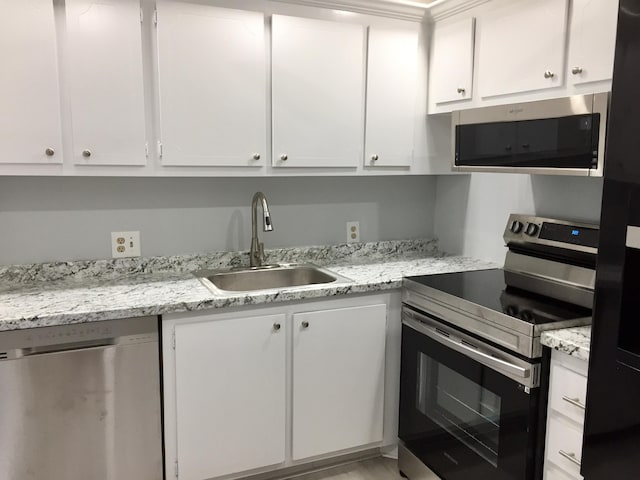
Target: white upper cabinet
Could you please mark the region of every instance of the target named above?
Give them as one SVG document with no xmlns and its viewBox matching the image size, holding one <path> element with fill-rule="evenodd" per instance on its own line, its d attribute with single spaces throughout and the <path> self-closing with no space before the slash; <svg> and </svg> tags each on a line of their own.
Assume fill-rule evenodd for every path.
<svg viewBox="0 0 640 480">
<path fill-rule="evenodd" d="M 357 167 L 363 156 L 364 134 L 364 27 L 360 25 L 278 15 L 272 15 L 272 89 L 273 165 L 277 167 Z"/>
<path fill-rule="evenodd" d="M 416 107 L 416 80 L 418 61 L 418 24 L 413 30 L 386 29 L 373 27 L 369 28 L 367 82 L 365 152 L 364 164 L 370 166 L 411 166 L 413 158 L 413 148 Z"/>
<path fill-rule="evenodd" d="M 57 43 L 52 0 L 0 0 L 0 164 L 60 164 L 62 159 L 59 77 L 57 59 Z"/>
<path fill-rule="evenodd" d="M 73 162 L 80 165 L 146 165 L 146 135 L 141 36 L 141 13 L 139 1 L 127 0 L 65 0 L 68 47 L 68 86 L 70 94 L 72 122 Z"/>
<path fill-rule="evenodd" d="M 383 437 L 383 408 L 386 320 L 386 305 L 382 304 L 294 314 L 293 322 L 293 459 L 298 460 L 337 451 L 380 443 Z"/>
<path fill-rule="evenodd" d="M 561 87 L 563 86 L 565 63 L 568 0 L 518 0 L 507 2 L 482 19 L 477 26 L 479 85 L 479 94 L 484 97 L 519 93 Z"/>
<path fill-rule="evenodd" d="M 618 0 L 573 0 L 571 20 L 570 41 L 568 69 L 569 82 L 575 85 L 612 79 L 617 24 Z"/>
<path fill-rule="evenodd" d="M 450 102 L 457 102 L 471 99 L 473 94 L 473 71 L 475 19 L 470 18 L 460 21 L 442 24 L 436 23 L 433 30 L 429 76 L 429 95 L 430 103 L 440 104 Z"/>
<path fill-rule="evenodd" d="M 228 9 L 198 4 L 159 0 L 157 6 L 158 26 L 158 54 L 162 164 L 168 166 L 218 166 L 261 167 L 265 165 L 266 149 L 266 66 L 264 20 L 264 13 Z"/>
</svg>

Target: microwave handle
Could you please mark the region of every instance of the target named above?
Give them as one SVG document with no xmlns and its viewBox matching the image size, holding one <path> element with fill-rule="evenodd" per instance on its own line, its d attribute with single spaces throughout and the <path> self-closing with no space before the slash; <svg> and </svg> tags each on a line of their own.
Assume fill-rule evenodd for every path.
<svg viewBox="0 0 640 480">
<path fill-rule="evenodd" d="M 474 348 L 455 341 L 446 336 L 435 331 L 427 328 L 420 322 L 409 317 L 405 316 L 403 323 L 417 332 L 425 335 L 452 349 L 469 357 L 490 368 L 505 371 L 524 379 L 531 377 L 531 370 L 511 363 L 487 354 Z"/>
</svg>

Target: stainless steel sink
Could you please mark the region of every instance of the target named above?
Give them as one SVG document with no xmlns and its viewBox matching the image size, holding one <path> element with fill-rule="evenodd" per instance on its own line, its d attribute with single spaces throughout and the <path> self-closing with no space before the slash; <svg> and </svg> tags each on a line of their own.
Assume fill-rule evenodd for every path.
<svg viewBox="0 0 640 480">
<path fill-rule="evenodd" d="M 280 264 L 221 271 L 204 270 L 195 273 L 207 287 L 224 291 L 243 292 L 293 287 L 300 287 L 321 284 L 351 282 L 351 280 L 311 264 Z"/>
</svg>

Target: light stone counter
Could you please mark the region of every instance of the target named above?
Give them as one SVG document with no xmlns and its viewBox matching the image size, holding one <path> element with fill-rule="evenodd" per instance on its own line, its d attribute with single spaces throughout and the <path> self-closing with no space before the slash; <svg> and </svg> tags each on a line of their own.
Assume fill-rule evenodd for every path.
<svg viewBox="0 0 640 480">
<path fill-rule="evenodd" d="M 214 308 L 223 308 L 381 291 L 400 288 L 402 276 L 421 275 L 496 268 L 496 264 L 463 257 L 451 257 L 433 256 L 436 252 L 399 252 L 399 258 L 379 259 L 364 264 L 365 256 L 361 256 L 355 266 L 342 257 L 335 266 L 323 261 L 324 267 L 353 281 L 349 283 L 329 284 L 287 288 L 253 293 L 213 293 L 189 272 L 173 273 L 169 272 L 137 273 L 112 278 L 102 279 L 99 274 L 92 273 L 89 278 L 78 274 L 77 268 L 71 268 L 74 272 L 63 279 L 32 283 L 0 282 L 0 331 L 86 322 Z M 14 268 L 12 278 L 16 278 L 18 270 Z"/>
<path fill-rule="evenodd" d="M 541 336 L 541 343 L 546 346 L 585 361 L 589 360 L 591 333 L 591 326 L 586 326 L 582 327 L 578 327 L 555 330 L 544 331 Z"/>
</svg>

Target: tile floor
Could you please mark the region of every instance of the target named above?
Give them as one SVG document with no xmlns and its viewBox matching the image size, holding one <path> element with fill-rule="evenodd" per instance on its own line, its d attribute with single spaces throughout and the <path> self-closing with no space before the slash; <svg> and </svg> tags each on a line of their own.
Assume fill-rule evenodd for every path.
<svg viewBox="0 0 640 480">
<path fill-rule="evenodd" d="M 320 471 L 293 477 L 289 477 L 293 480 L 402 480 L 397 468 L 397 460 L 381 457 L 373 459 L 339 466 Z"/>
</svg>

